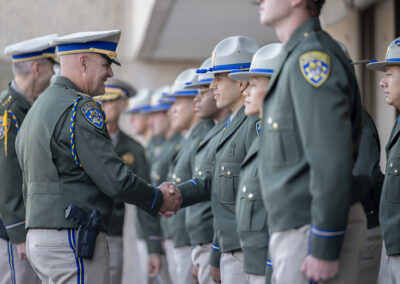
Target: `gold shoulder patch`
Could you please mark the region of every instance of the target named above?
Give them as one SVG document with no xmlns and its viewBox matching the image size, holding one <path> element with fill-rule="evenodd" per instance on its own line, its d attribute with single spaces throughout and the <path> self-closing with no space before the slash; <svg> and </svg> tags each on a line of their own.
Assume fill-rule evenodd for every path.
<svg viewBox="0 0 400 284">
<path fill-rule="evenodd" d="M 132 166 L 134 163 L 135 159 L 133 155 L 130 153 L 128 152 L 122 155 L 122 159 L 127 166 Z"/>
<path fill-rule="evenodd" d="M 331 60 L 329 55 L 323 52 L 319 51 L 310 51 L 301 55 L 299 58 L 300 69 L 303 76 L 308 83 L 315 87 L 320 87 L 328 78 L 330 74 L 331 68 Z"/>
</svg>

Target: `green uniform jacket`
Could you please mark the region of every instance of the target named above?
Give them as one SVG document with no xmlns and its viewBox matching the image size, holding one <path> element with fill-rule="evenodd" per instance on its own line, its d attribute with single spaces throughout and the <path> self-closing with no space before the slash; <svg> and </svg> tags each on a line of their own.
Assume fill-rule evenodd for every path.
<svg viewBox="0 0 400 284">
<path fill-rule="evenodd" d="M 364 109 L 363 114 L 364 121 L 357 159 L 354 166 L 353 173 L 356 176 L 367 176 L 371 180 L 371 184 L 365 188 L 366 194 L 362 201 L 367 218 L 368 224 L 368 230 L 379 226 L 379 206 L 384 175 L 382 173 L 379 166 L 380 158 L 380 142 L 378 133 L 375 125 L 369 114 Z"/>
<path fill-rule="evenodd" d="M 347 223 L 349 208 L 354 201 L 352 190 L 352 171 L 361 133 L 362 123 L 362 112 L 359 92 L 353 69 L 350 65 L 348 59 L 339 46 L 328 34 L 321 30 L 318 18 L 311 18 L 300 26 L 293 34 L 284 47 L 281 64 L 276 70 L 271 80 L 268 91 L 264 100 L 262 140 L 260 144 L 260 168 L 259 175 L 265 204 L 269 215 L 268 222 L 270 233 L 291 229 L 307 224 L 311 224 L 310 251 L 313 256 L 325 260 L 334 260 L 338 259 Z"/>
<path fill-rule="evenodd" d="M 264 275 L 267 261 L 269 236 L 267 222 L 267 213 L 263 201 L 258 176 L 258 154 L 260 137 L 257 137 L 247 154 L 241 166 L 240 179 L 237 203 L 236 208 L 236 212 L 240 241 L 240 245 L 243 251 L 244 259 L 244 272 L 248 274 L 260 275 Z"/>
<path fill-rule="evenodd" d="M 386 146 L 387 159 L 386 172 L 383 185 L 380 207 L 380 222 L 387 255 L 392 256 L 400 254 L 400 174 L 400 117 L 398 117 L 392 131 L 388 142 Z"/>
<path fill-rule="evenodd" d="M 214 123 L 210 120 L 202 120 L 193 128 L 187 139 L 182 141 L 180 149 L 175 158 L 172 165 L 172 181 L 178 184 L 184 181 L 191 179 L 193 175 L 191 168 L 192 160 L 193 160 L 197 149 L 201 141 L 212 127 Z M 175 247 L 187 246 L 192 244 L 185 226 L 186 220 L 186 207 L 177 212 L 174 216 L 168 219 L 168 226 L 171 232 Z"/>
<path fill-rule="evenodd" d="M 93 208 L 98 209 L 102 215 L 101 230 L 107 231 L 112 211 L 113 199 L 119 199 L 125 202 L 134 204 L 156 217 L 162 204 L 162 192 L 138 178 L 124 162 L 117 155 L 105 125 L 101 108 L 92 98 L 80 92 L 78 88 L 67 78 L 59 76 L 55 81 L 38 99 L 33 106 L 19 132 L 16 142 L 16 151 L 22 168 L 24 183 L 23 192 L 26 205 L 26 227 L 55 229 L 76 228 L 76 224 L 64 216 L 66 207 L 70 204 L 74 204 L 87 211 Z M 75 122 L 71 122 L 71 116 L 74 103 L 80 97 L 74 112 L 76 116 Z M 76 164 L 70 149 L 74 149 L 82 166 Z M 74 125 L 74 136 L 70 138 L 70 125 Z M 71 147 L 71 140 L 74 140 L 74 146 Z"/>
<path fill-rule="evenodd" d="M 23 122 L 26 115 L 31 106 L 27 100 L 20 94 L 13 89 L 10 84 L 7 90 L 3 91 L 0 96 L 0 118 L 1 122 L 0 137 L 0 215 L 2 219 L 9 238 L 12 243 L 20 243 L 24 242 L 26 238 L 25 221 L 25 211 L 22 193 L 22 173 L 15 150 L 15 143 L 17 132 L 15 121 L 20 127 Z M 7 124 L 7 156 L 5 156 L 5 134 L 3 116 L 6 109 L 10 111 L 8 115 Z M 15 116 L 16 122 L 11 114 L 11 111 Z"/>
<path fill-rule="evenodd" d="M 149 169 L 145 155 L 144 148 L 136 141 L 128 136 L 119 129 L 117 136 L 117 140 L 115 147 L 116 152 L 126 165 L 139 177 L 146 181 L 149 181 Z M 107 235 L 114 236 L 122 236 L 125 210 L 125 203 L 119 200 L 114 200 L 113 210 L 110 221 L 109 229 Z M 137 233 L 139 237 L 143 238 L 142 227 L 139 216 L 140 215 L 150 218 L 156 218 L 149 215 L 145 212 L 141 210 L 137 211 L 136 227 Z"/>
<path fill-rule="evenodd" d="M 188 206 L 199 202 L 206 201 L 211 199 L 215 233 L 213 248 L 226 252 L 240 249 L 239 239 L 237 229 L 235 212 L 237 191 L 239 183 L 240 166 L 244 159 L 250 147 L 257 136 L 256 129 L 257 118 L 253 117 L 246 117 L 244 111 L 244 107 L 241 107 L 236 114 L 230 123 L 225 126 L 218 137 L 215 156 L 215 168 L 214 173 L 207 172 L 201 177 L 197 177 L 178 186 L 181 191 L 183 202 L 182 206 Z"/>
</svg>

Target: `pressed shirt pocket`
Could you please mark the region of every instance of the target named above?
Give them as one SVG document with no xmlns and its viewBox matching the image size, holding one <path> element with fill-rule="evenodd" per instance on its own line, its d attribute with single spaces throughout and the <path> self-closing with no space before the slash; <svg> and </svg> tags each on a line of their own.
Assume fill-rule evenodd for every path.
<svg viewBox="0 0 400 284">
<path fill-rule="evenodd" d="M 218 198 L 222 203 L 226 203 L 233 204 L 235 203 L 237 187 L 238 187 L 238 183 L 240 171 L 240 162 L 221 162 L 219 169 L 219 186 L 217 190 Z"/>
<path fill-rule="evenodd" d="M 264 206 L 263 202 L 261 198 L 249 198 L 252 196 L 250 192 L 248 196 L 241 196 L 238 206 L 239 215 L 238 218 L 238 227 L 239 231 L 260 231 L 266 226 L 267 212 Z"/>
<path fill-rule="evenodd" d="M 292 113 L 288 110 L 281 110 L 274 112 L 273 116 L 267 118 L 266 128 L 268 133 L 266 133 L 268 142 L 266 146 L 268 150 L 268 162 L 276 166 L 282 166 L 293 163 L 298 162 L 300 157 L 300 153 L 298 139 L 295 132 L 293 117 Z"/>
<path fill-rule="evenodd" d="M 387 183 L 385 187 L 385 197 L 387 201 L 389 201 L 400 202 L 400 157 L 396 157 L 394 158 L 389 160 L 386 179 L 387 179 Z"/>
</svg>

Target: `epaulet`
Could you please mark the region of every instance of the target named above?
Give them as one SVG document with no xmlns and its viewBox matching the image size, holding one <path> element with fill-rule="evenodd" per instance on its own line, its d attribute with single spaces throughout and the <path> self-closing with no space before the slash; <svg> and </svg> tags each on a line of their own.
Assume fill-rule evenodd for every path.
<svg viewBox="0 0 400 284">
<path fill-rule="evenodd" d="M 5 99 L 1 101 L 1 107 L 5 109 L 7 109 L 10 104 L 12 100 L 12 96 L 10 94 L 9 96 L 5 98 Z"/>
</svg>

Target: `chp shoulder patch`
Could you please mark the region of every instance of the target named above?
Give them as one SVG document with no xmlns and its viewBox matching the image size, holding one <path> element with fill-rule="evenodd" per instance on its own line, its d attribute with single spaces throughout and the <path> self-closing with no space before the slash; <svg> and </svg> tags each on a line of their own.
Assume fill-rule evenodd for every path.
<svg viewBox="0 0 400 284">
<path fill-rule="evenodd" d="M 320 87 L 328 78 L 330 74 L 331 68 L 331 60 L 329 55 L 323 52 L 319 51 L 311 51 L 303 54 L 299 57 L 299 61 L 300 67 L 301 72 L 306 81 L 315 87 Z"/>
<path fill-rule="evenodd" d="M 260 121 L 257 121 L 256 126 L 256 131 L 258 136 L 260 136 L 262 127 L 262 120 L 258 120 Z"/>
<path fill-rule="evenodd" d="M 2 140 L 5 136 L 6 132 L 7 134 L 10 128 L 11 120 L 9 119 L 7 119 L 7 123 L 6 126 L 3 122 L 3 116 L 0 116 L 0 140 Z"/>
<path fill-rule="evenodd" d="M 122 159 L 127 166 L 131 166 L 133 165 L 135 160 L 133 155 L 130 153 L 128 152 L 122 155 Z"/>
<path fill-rule="evenodd" d="M 103 116 L 101 112 L 98 108 L 99 107 L 96 102 L 89 102 L 87 103 L 81 107 L 81 110 L 85 117 L 91 124 L 100 129 L 102 129 L 104 125 L 104 121 Z"/>
</svg>

